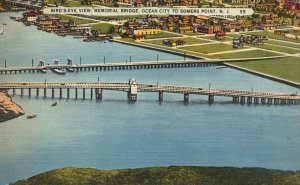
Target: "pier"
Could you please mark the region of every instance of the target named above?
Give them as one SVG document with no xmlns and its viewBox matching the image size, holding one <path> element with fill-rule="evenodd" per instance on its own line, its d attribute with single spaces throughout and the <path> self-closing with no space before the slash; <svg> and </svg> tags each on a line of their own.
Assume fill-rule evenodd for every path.
<svg viewBox="0 0 300 185">
<path fill-rule="evenodd" d="M 182 94 L 184 103 L 189 101 L 189 95 L 193 94 L 198 95 L 203 95 L 207 96 L 207 102 L 210 104 L 214 103 L 214 97 L 219 96 L 228 97 L 232 103 L 249 104 L 268 104 L 283 105 L 300 104 L 300 95 L 296 94 L 277 93 L 269 92 L 244 91 L 236 90 L 218 89 L 198 87 L 178 86 L 173 86 L 153 84 L 138 84 L 134 79 L 130 79 L 128 83 L 105 83 L 95 82 L 87 83 L 45 82 L 24 82 L 8 83 L 0 82 L 0 90 L 8 92 L 12 90 L 12 94 L 16 96 L 16 91 L 19 90 L 21 96 L 24 96 L 24 90 L 28 92 L 27 95 L 32 96 L 32 91 L 36 91 L 35 95 L 40 97 L 40 90 L 43 90 L 43 97 L 46 98 L 48 93 L 50 93 L 50 97 L 55 98 L 61 98 L 65 97 L 68 99 L 72 98 L 77 99 L 79 98 L 78 91 L 81 91 L 82 99 L 86 99 L 86 91 L 90 90 L 90 99 L 102 100 L 103 96 L 103 91 L 106 90 L 122 91 L 127 92 L 127 97 L 129 101 L 138 101 L 138 93 L 148 93 L 146 92 L 158 93 L 158 100 L 163 101 L 164 93 L 173 93 Z M 74 93 L 74 97 L 69 96 L 71 89 Z M 58 97 L 55 97 L 55 91 L 59 91 Z"/>
<path fill-rule="evenodd" d="M 105 58 L 103 64 L 73 64 L 70 59 L 66 64 L 59 64 L 57 60 L 53 65 L 47 65 L 42 61 L 40 61 L 38 66 L 34 66 L 32 60 L 32 65 L 28 67 L 7 67 L 7 63 L 5 60 L 5 67 L 0 69 L 0 74 L 9 74 L 28 73 L 32 73 L 39 72 L 47 70 L 60 69 L 73 69 L 78 72 L 81 71 L 101 71 L 124 70 L 146 69 L 167 68 L 171 68 L 194 67 L 204 67 L 217 65 L 221 65 L 225 62 L 243 61 L 254 60 L 260 60 L 274 58 L 280 58 L 283 56 L 275 57 L 265 57 L 253 58 L 231 59 L 220 59 L 208 60 L 204 59 L 190 60 L 178 60 L 156 61 L 135 62 L 131 62 L 131 56 L 129 61 L 121 63 L 106 63 Z"/>
</svg>

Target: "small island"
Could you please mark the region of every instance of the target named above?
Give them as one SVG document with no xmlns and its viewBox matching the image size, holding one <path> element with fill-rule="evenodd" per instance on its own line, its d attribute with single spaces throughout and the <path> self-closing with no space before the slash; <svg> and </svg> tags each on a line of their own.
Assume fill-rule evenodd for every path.
<svg viewBox="0 0 300 185">
<path fill-rule="evenodd" d="M 6 121 L 20 116 L 25 114 L 23 110 L 19 105 L 14 102 L 8 94 L 4 92 L 0 92 L 0 122 Z"/>
</svg>

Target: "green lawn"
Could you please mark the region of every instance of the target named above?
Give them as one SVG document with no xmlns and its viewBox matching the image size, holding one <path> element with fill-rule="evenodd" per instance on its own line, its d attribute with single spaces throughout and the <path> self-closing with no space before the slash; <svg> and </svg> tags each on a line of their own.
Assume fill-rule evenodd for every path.
<svg viewBox="0 0 300 185">
<path fill-rule="evenodd" d="M 190 45 L 192 44 L 196 44 L 209 43 L 210 41 L 203 40 L 195 38 L 189 37 L 187 38 L 177 38 L 173 40 L 183 40 L 187 43 L 186 44 Z M 147 39 L 145 42 L 157 45 L 161 45 L 162 47 L 163 43 L 163 40 L 165 39 L 160 39 L 158 40 L 151 40 L 147 41 Z"/>
<path fill-rule="evenodd" d="M 289 80 L 297 82 L 300 82 L 300 62 L 299 58 L 291 57 L 290 58 L 286 58 L 272 59 L 256 61 L 238 62 L 233 62 L 232 64 L 240 66 L 246 68 L 261 72 L 275 76 Z"/>
<path fill-rule="evenodd" d="M 228 44 L 223 44 L 221 43 L 219 44 L 211 44 L 207 45 L 193 46 L 181 47 L 181 49 L 197 52 L 206 54 L 211 53 L 227 51 L 235 50 L 231 47 L 233 46 Z"/>
<path fill-rule="evenodd" d="M 174 37 L 178 37 L 181 35 L 166 32 L 162 32 L 159 34 L 147 35 L 146 34 L 145 39 L 152 39 L 161 38 Z"/>
<path fill-rule="evenodd" d="M 108 23 L 100 23 L 98 24 L 94 24 L 90 26 L 92 30 L 101 30 L 103 34 L 104 33 L 111 33 L 112 31 L 113 25 Z"/>
<path fill-rule="evenodd" d="M 269 40 L 265 41 L 265 43 L 269 43 L 278 45 L 291 47 L 300 49 L 300 44 L 294 43 L 289 43 L 278 41 L 272 40 Z"/>
<path fill-rule="evenodd" d="M 284 38 L 284 36 L 282 35 L 278 35 L 268 31 L 264 31 L 260 32 L 249 32 L 245 34 L 253 35 L 266 36 L 273 39 L 288 41 L 296 43 L 300 43 L 300 40 L 296 40 Z"/>
<path fill-rule="evenodd" d="M 232 41 L 233 39 L 233 38 L 226 36 L 225 35 L 225 39 L 221 40 L 219 40 L 215 39 L 215 36 L 203 36 L 198 38 L 209 39 L 210 40 L 223 42 L 226 41 Z"/>
<path fill-rule="evenodd" d="M 90 168 L 77 168 L 71 167 L 54 170 L 47 172 L 16 182 L 10 185 L 194 185 L 198 184 L 205 185 L 262 185 L 300 185 L 300 171 L 289 171 L 271 170 L 260 168 L 244 168 L 222 167 L 188 167 L 172 166 L 170 167 L 157 167 L 133 169 L 113 170 L 101 170 Z"/>
<path fill-rule="evenodd" d="M 291 54 L 300 53 L 300 50 L 293 49 L 284 47 L 276 46 L 274 45 L 264 44 L 262 45 L 255 45 L 255 47 L 261 48 L 269 50 L 282 52 Z"/>
<path fill-rule="evenodd" d="M 209 58 L 218 59 L 222 59 L 239 58 L 247 58 L 262 57 L 277 56 L 281 55 L 279 54 L 267 51 L 257 50 L 251 50 L 249 51 L 243 51 L 232 53 L 219 54 L 217 55 L 209 56 Z"/>
<path fill-rule="evenodd" d="M 59 15 L 57 14 L 54 16 L 59 17 L 62 19 L 67 20 L 71 19 L 72 20 L 77 24 L 83 24 L 92 23 L 96 22 L 96 21 L 85 19 L 79 17 L 75 17 L 66 15 Z"/>
</svg>

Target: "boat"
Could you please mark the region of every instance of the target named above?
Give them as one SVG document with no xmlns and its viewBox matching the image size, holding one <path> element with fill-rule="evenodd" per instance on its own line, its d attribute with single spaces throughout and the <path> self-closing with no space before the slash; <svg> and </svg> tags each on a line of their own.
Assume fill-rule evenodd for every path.
<svg viewBox="0 0 300 185">
<path fill-rule="evenodd" d="M 69 67 L 65 69 L 70 72 L 74 72 L 76 70 L 72 67 Z"/>
<path fill-rule="evenodd" d="M 227 68 L 227 66 L 216 66 L 215 69 L 218 69 Z"/>
<path fill-rule="evenodd" d="M 65 74 L 66 73 L 66 69 L 63 69 L 53 68 L 52 71 L 57 73 L 60 74 Z"/>
<path fill-rule="evenodd" d="M 55 102 L 51 105 L 54 106 L 58 105 L 57 104 L 57 102 Z"/>
<path fill-rule="evenodd" d="M 27 119 L 31 119 L 36 117 L 38 115 L 34 113 L 32 113 L 27 115 Z"/>
<path fill-rule="evenodd" d="M 47 69 L 40 69 L 40 72 L 45 73 L 47 72 Z"/>
</svg>

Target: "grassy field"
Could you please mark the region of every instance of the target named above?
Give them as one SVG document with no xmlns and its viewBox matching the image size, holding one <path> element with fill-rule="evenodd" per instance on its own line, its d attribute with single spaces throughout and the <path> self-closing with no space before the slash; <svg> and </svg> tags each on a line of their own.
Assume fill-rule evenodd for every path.
<svg viewBox="0 0 300 185">
<path fill-rule="evenodd" d="M 94 24 L 90 26 L 92 30 L 101 30 L 103 34 L 104 33 L 111 33 L 112 31 L 113 26 L 112 24 L 104 23 L 100 23 L 98 24 Z"/>
<path fill-rule="evenodd" d="M 227 41 L 231 41 L 234 39 L 232 38 L 227 36 L 226 35 L 224 40 L 216 40 L 215 37 L 216 36 L 201 36 L 198 38 L 208 39 L 213 41 L 221 41 L 222 42 Z"/>
<path fill-rule="evenodd" d="M 146 34 L 145 39 L 150 39 L 163 38 L 174 37 L 178 37 L 181 35 L 166 32 L 162 32 L 159 34 L 147 35 Z"/>
<path fill-rule="evenodd" d="M 177 39 L 183 40 L 187 43 L 186 44 L 190 45 L 193 44 L 198 44 L 209 43 L 210 41 L 203 40 L 195 38 L 189 37 L 187 38 L 177 38 L 173 40 L 179 40 Z M 161 39 L 157 40 L 151 40 L 147 41 L 147 40 L 144 42 L 151 43 L 157 45 L 161 45 L 162 47 L 163 43 L 163 40 L 165 39 Z"/>
<path fill-rule="evenodd" d="M 300 40 L 286 39 L 286 37 L 285 39 L 283 35 L 278 35 L 271 32 L 265 31 L 261 31 L 263 32 L 249 32 L 245 34 L 248 34 L 253 35 L 266 36 L 273 39 L 288 41 L 296 43 L 300 43 Z"/>
<path fill-rule="evenodd" d="M 228 51 L 234 50 L 231 45 L 227 44 L 222 44 L 222 43 L 220 44 L 213 44 L 197 46 L 193 46 L 181 47 L 181 49 L 197 52 L 206 54 L 211 53 L 219 52 Z"/>
<path fill-rule="evenodd" d="M 282 52 L 291 54 L 300 53 L 300 50 L 294 49 L 283 47 L 272 45 L 266 44 L 262 44 L 264 45 L 258 45 L 254 47 L 256 47 L 265 49 L 269 50 Z"/>
<path fill-rule="evenodd" d="M 267 185 L 300 185 L 300 172 L 270 170 L 259 168 L 236 168 L 197 167 L 174 167 L 158 167 L 134 169 L 114 170 L 100 170 L 88 168 L 73 168 L 71 167 L 54 170 L 11 184 L 14 185 L 194 185 L 198 184 L 209 185 L 260 185 L 264 184 Z"/>
<path fill-rule="evenodd" d="M 248 58 L 261 57 L 278 56 L 281 54 L 278 54 L 271 52 L 259 50 L 251 50 L 249 51 L 244 51 L 232 53 L 228 53 L 222 54 L 213 55 L 209 56 L 209 58 L 216 59 L 221 59 L 238 58 Z"/>
<path fill-rule="evenodd" d="M 300 62 L 299 58 L 291 57 L 289 58 L 269 59 L 268 60 L 258 61 L 240 62 L 236 62 L 232 63 L 232 64 L 240 66 L 246 68 L 261 72 L 275 76 L 289 80 L 297 82 L 300 82 L 300 73 L 299 75 L 300 67 Z"/>
<path fill-rule="evenodd" d="M 58 15 L 58 14 L 54 16 L 59 17 L 64 20 L 69 20 L 69 19 L 73 20 L 76 24 L 83 24 L 92 23 L 96 22 L 96 21 L 85 19 L 77 17 L 70 16 L 66 15 Z"/>
<path fill-rule="evenodd" d="M 268 40 L 264 42 L 267 43 L 274 44 L 278 45 L 291 47 L 300 49 L 300 44 L 294 43 L 289 43 L 278 41 L 272 40 Z"/>
</svg>

